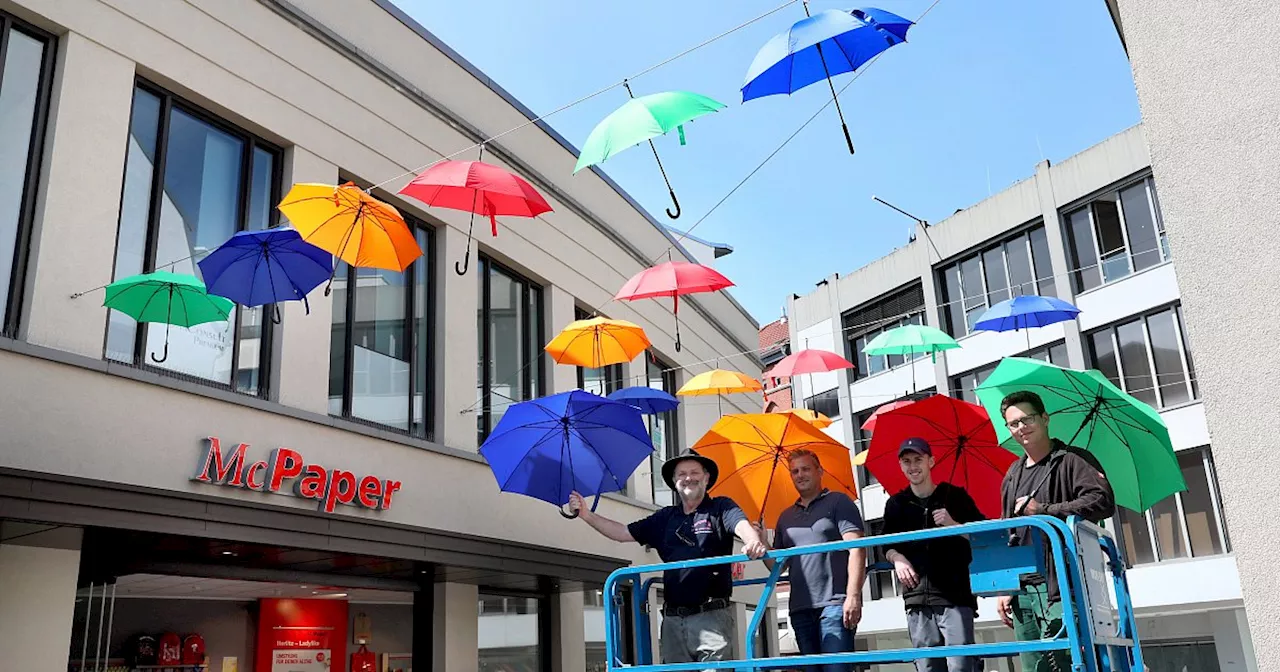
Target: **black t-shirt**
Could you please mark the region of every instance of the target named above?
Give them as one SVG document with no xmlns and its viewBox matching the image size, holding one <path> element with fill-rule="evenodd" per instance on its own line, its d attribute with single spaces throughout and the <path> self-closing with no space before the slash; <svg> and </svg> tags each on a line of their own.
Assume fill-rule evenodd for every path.
<svg viewBox="0 0 1280 672">
<path fill-rule="evenodd" d="M 892 545 L 891 549 L 903 555 L 912 565 L 920 581 L 915 588 L 904 590 L 904 606 L 965 606 L 976 609 L 977 603 L 971 589 L 969 570 L 972 557 L 970 544 L 963 536 L 956 536 Z M 885 506 L 883 534 L 889 534 L 922 530 L 940 527 L 933 521 L 933 512 L 945 508 L 958 523 L 974 522 L 986 519 L 965 489 L 945 482 L 938 484 L 929 497 L 920 499 L 909 487 L 891 497 Z"/>
<path fill-rule="evenodd" d="M 727 497 L 704 498 L 693 514 L 686 514 L 681 506 L 667 506 L 646 518 L 628 524 L 628 531 L 637 542 L 655 549 L 665 563 L 729 555 L 733 554 L 734 527 L 747 519 L 736 503 Z M 732 589 L 731 567 L 723 565 L 664 571 L 664 602 L 673 606 L 696 606 L 715 598 L 729 599 Z"/>
</svg>

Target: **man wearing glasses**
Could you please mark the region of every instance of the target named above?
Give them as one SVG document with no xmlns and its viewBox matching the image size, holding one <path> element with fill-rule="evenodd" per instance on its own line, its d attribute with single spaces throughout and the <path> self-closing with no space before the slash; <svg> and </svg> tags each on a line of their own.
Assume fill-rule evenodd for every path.
<svg viewBox="0 0 1280 672">
<path fill-rule="evenodd" d="M 1096 523 L 1111 517 L 1115 509 L 1114 494 L 1101 466 L 1092 454 L 1049 437 L 1050 418 L 1040 397 L 1031 391 L 1019 391 L 1006 396 L 1001 403 L 1002 416 L 1011 433 L 1024 450 L 1026 457 L 1013 463 L 1003 479 L 1001 494 L 1004 518 L 1032 515 L 1048 515 L 1064 519 L 1074 515 Z M 1046 563 L 1046 576 L 1031 575 L 1023 578 L 1023 590 L 1017 596 L 999 596 L 997 609 L 1004 624 L 1014 629 L 1018 640 L 1027 641 L 1056 637 L 1062 627 L 1062 607 L 1055 569 L 1051 561 Z M 1067 651 L 1021 653 L 1022 669 L 1027 672 L 1065 672 L 1071 668 Z M 1010 545 L 1027 544 L 1030 528 L 1021 528 L 1010 532 Z M 1047 541 L 1043 552 L 1048 555 Z"/>
<path fill-rule="evenodd" d="M 661 471 L 666 484 L 680 496 L 680 504 L 665 507 L 646 518 L 625 525 L 592 512 L 577 491 L 571 494 L 568 508 L 578 512 L 582 519 L 603 536 L 619 542 L 637 542 L 655 549 L 664 563 L 732 555 L 734 534 L 744 542 L 743 552 L 753 559 L 762 557 L 766 548 L 738 505 L 726 497 L 707 497 L 706 492 L 717 482 L 718 466 L 708 458 L 687 451 L 663 464 Z M 732 585 L 731 568 L 726 565 L 664 571 L 663 584 L 664 603 L 659 646 L 662 663 L 708 662 L 734 659 L 735 624 L 730 604 Z"/>
</svg>

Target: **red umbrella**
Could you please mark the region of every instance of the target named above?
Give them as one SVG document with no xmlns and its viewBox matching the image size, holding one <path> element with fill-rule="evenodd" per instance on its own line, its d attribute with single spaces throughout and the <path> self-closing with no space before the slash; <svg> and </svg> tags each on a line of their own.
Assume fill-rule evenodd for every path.
<svg viewBox="0 0 1280 672">
<path fill-rule="evenodd" d="M 796 375 L 829 372 L 847 368 L 853 368 L 853 364 L 838 354 L 833 352 L 816 349 L 804 349 L 788 356 L 779 361 L 769 372 L 769 377 L 784 378 Z"/>
<path fill-rule="evenodd" d="M 936 395 L 880 414 L 871 442 L 866 466 L 891 495 L 910 485 L 898 464 L 898 449 L 903 440 L 913 437 L 922 438 L 930 444 L 935 461 L 932 476 L 935 483 L 946 482 L 965 488 L 983 513 L 991 519 L 1001 516 L 1000 489 L 1003 477 L 1017 457 L 999 445 L 994 428 L 984 407 L 943 395 Z"/>
<path fill-rule="evenodd" d="M 618 292 L 614 298 L 620 300 L 635 300 L 649 298 L 673 297 L 673 314 L 678 315 L 678 295 L 711 292 L 732 286 L 735 284 L 712 268 L 693 263 L 678 261 L 669 261 L 642 271 L 631 278 Z M 678 317 L 676 323 L 676 340 L 675 345 L 677 352 L 681 349 Z"/>
<path fill-rule="evenodd" d="M 533 217 L 552 210 L 549 204 L 527 181 L 512 173 L 496 166 L 478 161 L 464 161 L 448 160 L 433 165 L 425 170 L 398 192 L 431 206 L 449 208 L 472 213 L 472 225 L 476 214 L 490 218 L 492 235 L 498 236 L 496 216 L 512 216 Z M 465 274 L 469 263 L 471 232 L 469 227 L 466 261 L 460 268 L 456 263 L 455 270 L 460 275 Z"/>
<path fill-rule="evenodd" d="M 911 400 L 901 400 L 892 402 L 881 406 L 863 423 L 861 427 L 864 431 L 873 432 L 878 418 L 881 414 L 915 403 Z"/>
</svg>

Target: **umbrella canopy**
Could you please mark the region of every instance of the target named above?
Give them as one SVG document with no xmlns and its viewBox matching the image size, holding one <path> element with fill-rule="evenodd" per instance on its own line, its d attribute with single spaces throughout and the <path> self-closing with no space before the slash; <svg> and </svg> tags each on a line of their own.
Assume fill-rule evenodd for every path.
<svg viewBox="0 0 1280 672">
<path fill-rule="evenodd" d="M 675 347 L 677 351 L 681 350 L 678 314 L 678 296 L 688 294 L 717 291 L 735 285 L 723 275 L 709 267 L 698 264 L 680 261 L 669 261 L 639 272 L 627 281 L 614 297 L 617 300 L 637 300 L 647 298 L 671 297 L 673 301 L 673 314 L 677 315 Z"/>
<path fill-rule="evenodd" d="M 339 186 L 325 184 L 299 183 L 294 185 L 277 207 L 307 242 L 331 253 L 352 266 L 402 272 L 423 253 L 403 218 L 394 207 L 376 199 L 350 183 Z M 330 293 L 330 286 L 326 286 L 325 295 Z"/>
<path fill-rule="evenodd" d="M 911 355 L 921 353 L 930 353 L 936 356 L 936 352 L 961 347 L 954 339 L 939 329 L 925 325 L 907 324 L 887 331 L 874 338 L 865 348 L 866 353 L 870 355 Z"/>
<path fill-rule="evenodd" d="M 794 415 L 808 422 L 819 429 L 823 429 L 832 425 L 833 421 L 826 415 L 807 408 L 794 408 L 783 412 Z"/>
<path fill-rule="evenodd" d="M 680 91 L 669 91 L 633 98 L 603 119 L 592 131 L 584 144 L 574 169 L 574 174 L 589 166 L 601 163 L 611 156 L 631 147 L 677 129 L 684 145 L 683 124 L 699 117 L 723 109 L 725 105 L 708 97 L 695 93 Z"/>
<path fill-rule="evenodd" d="M 469 265 L 470 243 L 475 214 L 490 218 L 492 236 L 498 236 L 496 216 L 534 217 L 552 210 L 545 198 L 524 179 L 502 168 L 480 161 L 445 160 L 426 169 L 401 189 L 398 193 L 414 198 L 432 207 L 442 207 L 471 213 L 472 217 L 468 232 L 467 254 L 464 265 L 455 265 L 455 270 L 460 276 L 465 273 Z"/>
<path fill-rule="evenodd" d="M 210 294 L 225 297 L 245 306 L 255 306 L 292 300 L 305 300 L 307 294 L 333 274 L 333 254 L 306 242 L 296 230 L 289 228 L 276 228 L 259 231 L 243 231 L 236 234 L 198 263 Z"/>
<path fill-rule="evenodd" d="M 613 364 L 629 362 L 651 345 L 642 328 L 630 322 L 597 317 L 573 322 L 544 347 L 557 363 L 593 368 L 598 368 Z"/>
<path fill-rule="evenodd" d="M 579 389 L 511 405 L 479 450 L 487 461 L 502 491 L 522 494 L 561 506 L 567 504 L 572 491 L 590 495 L 622 490 L 634 469 L 654 451 L 639 409 Z"/>
<path fill-rule="evenodd" d="M 993 425 L 983 407 L 943 395 L 937 395 L 880 414 L 865 459 L 866 466 L 891 495 L 910 486 L 899 465 L 898 450 L 904 439 L 919 437 L 929 443 L 936 463 L 931 473 L 935 483 L 946 482 L 965 488 L 985 515 L 990 518 L 999 518 L 1001 514 L 1000 491 L 1004 475 L 1018 457 L 999 445 Z"/>
<path fill-rule="evenodd" d="M 975 330 L 981 330 L 999 332 L 1046 326 L 1050 324 L 1073 320 L 1081 311 L 1072 304 L 1054 297 L 1045 297 L 1034 295 L 1024 295 L 1003 301 L 991 307 L 981 315 L 974 325 Z"/>
<path fill-rule="evenodd" d="M 227 320 L 235 304 L 223 297 L 209 295 L 203 281 L 193 276 L 176 274 L 166 271 L 154 272 L 127 277 L 106 286 L 103 306 L 122 312 L 140 322 L 152 322 L 183 327 Z M 165 362 L 168 354 L 168 326 L 163 353 L 158 359 L 153 352 L 150 358 L 157 363 Z"/>
<path fill-rule="evenodd" d="M 785 378 L 797 375 L 828 372 L 849 368 L 853 368 L 853 364 L 837 353 L 818 349 L 805 349 L 787 356 L 779 361 L 768 373 L 769 377 Z"/>
<path fill-rule="evenodd" d="M 876 409 L 861 426 L 864 431 L 873 432 L 879 416 L 884 413 L 909 405 L 915 401 L 910 400 L 899 400 L 883 405 Z"/>
<path fill-rule="evenodd" d="M 857 499 L 848 449 L 800 417 L 785 413 L 727 415 L 722 418 L 692 447 L 693 451 L 716 462 L 721 476 L 709 494 L 732 498 L 743 510 L 747 517 L 768 526 L 774 525 L 779 514 L 794 503 L 799 496 L 791 479 L 787 462 L 788 455 L 795 450 L 808 449 L 816 455 L 824 471 L 823 486 L 834 492 L 842 492 Z"/>
<path fill-rule="evenodd" d="M 653 415 L 675 410 L 679 404 L 679 399 L 661 390 L 646 386 L 634 386 L 618 390 L 608 395 L 609 399 L 632 405 L 645 414 Z"/>
<path fill-rule="evenodd" d="M 1117 504 L 1138 512 L 1145 511 L 1163 498 L 1187 488 L 1165 424 L 1157 410 L 1123 392 L 1097 370 L 1082 371 L 1067 369 L 1029 358 L 1006 357 L 977 389 L 978 398 L 996 423 L 997 437 L 1011 450 L 1019 454 L 1024 453 L 1004 423 L 999 405 L 1005 396 L 1016 391 L 1029 390 L 1040 396 L 1051 419 L 1049 427 L 1050 436 L 1087 450 L 1098 459 L 1115 494 Z"/>
<path fill-rule="evenodd" d="M 698 396 L 756 392 L 763 389 L 760 381 L 740 372 L 718 369 L 713 370 L 696 375 L 677 391 L 678 396 Z"/>
</svg>

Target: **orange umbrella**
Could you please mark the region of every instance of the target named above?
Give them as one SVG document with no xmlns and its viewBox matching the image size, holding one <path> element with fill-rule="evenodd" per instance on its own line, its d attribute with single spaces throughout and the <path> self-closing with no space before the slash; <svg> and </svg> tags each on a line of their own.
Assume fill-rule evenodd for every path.
<svg viewBox="0 0 1280 672">
<path fill-rule="evenodd" d="M 295 183 L 278 207 L 307 242 L 331 253 L 353 266 L 402 272 L 423 253 L 404 219 L 394 207 L 374 198 L 350 182 L 340 186 L 310 183 Z M 325 295 L 330 294 L 330 288 L 326 286 Z"/>
<path fill-rule="evenodd" d="M 729 497 L 737 503 L 748 517 L 769 526 L 773 525 L 782 511 L 793 504 L 799 495 L 792 482 L 786 458 L 793 450 L 808 449 L 816 455 L 824 471 L 823 487 L 835 492 L 842 492 L 852 498 L 857 497 L 848 449 L 805 420 L 788 413 L 728 415 L 722 418 L 692 447 L 692 451 L 716 461 L 721 476 L 709 494 Z"/>
<path fill-rule="evenodd" d="M 677 395 L 690 396 L 713 395 L 755 392 L 763 389 L 761 384 L 758 380 L 739 372 L 718 369 L 714 369 L 693 377 L 677 391 Z"/>
<path fill-rule="evenodd" d="M 544 348 L 557 363 L 593 368 L 599 368 L 608 365 L 629 362 L 651 345 L 641 326 L 628 322 L 597 317 L 572 322 Z"/>
<path fill-rule="evenodd" d="M 795 408 L 785 411 L 785 413 L 792 414 L 809 422 L 819 429 L 823 429 L 832 425 L 833 421 L 826 415 L 807 408 Z"/>
</svg>

